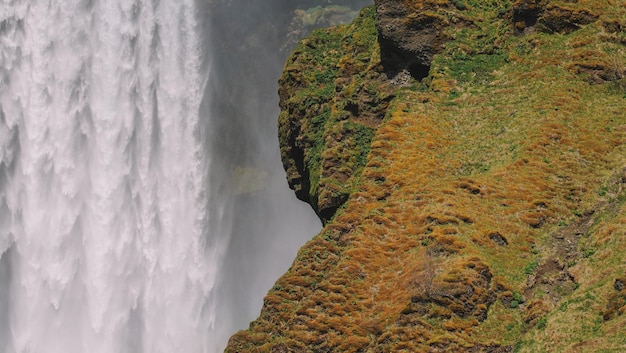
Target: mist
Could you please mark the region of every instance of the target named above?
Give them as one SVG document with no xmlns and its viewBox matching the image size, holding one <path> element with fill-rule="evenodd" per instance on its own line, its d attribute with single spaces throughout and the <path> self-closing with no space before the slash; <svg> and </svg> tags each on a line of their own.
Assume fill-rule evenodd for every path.
<svg viewBox="0 0 626 353">
<path fill-rule="evenodd" d="M 205 0 L 57 0 L 53 1 L 17 0 L 3 3 L 0 20 L 0 353 L 97 353 L 184 352 L 213 353 L 222 351 L 229 337 L 258 316 L 265 293 L 292 262 L 299 247 L 321 230 L 321 224 L 310 206 L 299 201 L 288 187 L 280 159 L 277 132 L 278 103 L 277 82 L 284 61 L 299 39 L 316 27 L 348 22 L 369 1 Z"/>
<path fill-rule="evenodd" d="M 262 1 L 224 0 L 204 3 L 204 32 L 210 34 L 206 39 L 205 46 L 209 77 L 202 109 L 212 130 L 207 131 L 208 150 L 212 150 L 214 170 L 209 183 L 213 192 L 230 194 L 224 213 L 232 215 L 229 243 L 218 277 L 216 332 L 217 351 L 222 351 L 229 336 L 238 330 L 247 328 L 249 322 L 258 316 L 264 296 L 281 274 L 287 270 L 295 257 L 298 248 L 320 231 L 322 224 L 309 205 L 299 201 L 288 187 L 280 159 L 277 132 L 278 102 L 277 81 L 286 58 L 299 40 L 314 28 L 348 22 L 364 6 L 371 4 L 371 0 L 330 1 L 326 0 L 266 0 Z M 330 5 L 350 7 L 342 16 L 322 18 L 317 22 L 305 23 L 298 16 L 317 7 Z"/>
</svg>

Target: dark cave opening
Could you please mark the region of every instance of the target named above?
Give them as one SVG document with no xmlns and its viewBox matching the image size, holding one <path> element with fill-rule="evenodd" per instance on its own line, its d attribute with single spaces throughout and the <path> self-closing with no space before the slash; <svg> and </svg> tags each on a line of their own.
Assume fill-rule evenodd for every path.
<svg viewBox="0 0 626 353">
<path fill-rule="evenodd" d="M 425 78 L 429 75 L 430 67 L 430 65 L 426 65 L 418 63 L 409 66 L 408 69 L 411 76 L 415 79 L 419 81 L 423 80 Z"/>
</svg>

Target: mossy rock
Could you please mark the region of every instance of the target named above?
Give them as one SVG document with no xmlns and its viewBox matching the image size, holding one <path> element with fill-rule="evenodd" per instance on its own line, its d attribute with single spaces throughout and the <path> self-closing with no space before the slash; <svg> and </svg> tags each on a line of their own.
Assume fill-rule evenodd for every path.
<svg viewBox="0 0 626 353">
<path fill-rule="evenodd" d="M 281 104 L 280 129 L 281 151 L 290 184 L 301 199 L 309 201 L 326 224 L 322 232 L 301 248 L 292 266 L 267 294 L 260 317 L 231 339 L 227 352 L 287 350 L 311 352 L 474 352 L 623 351 L 626 346 L 623 254 L 626 250 L 626 97 L 620 87 L 626 61 L 623 34 L 616 31 L 626 22 L 626 9 L 610 1 L 429 1 L 395 2 L 426 7 L 446 21 L 445 43 L 432 57 L 424 77 L 388 75 L 381 57 L 374 7 L 365 9 L 352 25 L 323 30 L 302 41 L 285 66 L 280 89 Z M 593 21 L 580 22 L 575 31 L 538 30 L 551 5 L 578 14 L 592 13 Z M 535 30 L 517 32 L 514 15 L 525 4 L 539 7 Z M 581 70 L 595 65 L 613 72 L 610 77 Z"/>
</svg>

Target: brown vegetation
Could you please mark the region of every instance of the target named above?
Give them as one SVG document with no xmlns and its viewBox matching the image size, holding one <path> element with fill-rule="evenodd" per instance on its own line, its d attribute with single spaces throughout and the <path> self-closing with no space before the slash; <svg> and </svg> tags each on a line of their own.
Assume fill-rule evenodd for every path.
<svg viewBox="0 0 626 353">
<path fill-rule="evenodd" d="M 337 74 L 333 96 L 303 109 L 304 97 L 294 98 L 283 87 L 283 125 L 305 129 L 282 143 L 319 144 L 320 179 L 308 179 L 301 168 L 286 162 L 292 185 L 312 184 L 319 200 L 326 193 L 344 195 L 322 232 L 302 248 L 292 266 L 267 295 L 261 315 L 248 329 L 233 336 L 226 352 L 505 352 L 574 351 L 591 347 L 617 351 L 625 348 L 626 266 L 621 255 L 626 251 L 626 175 L 626 92 L 614 83 L 624 79 L 595 81 L 579 68 L 595 63 L 621 74 L 625 52 L 615 28 L 625 23 L 623 10 L 612 2 L 502 1 L 496 5 L 469 1 L 396 1 L 396 6 L 442 6 L 438 10 L 468 19 L 468 25 L 445 29 L 450 41 L 431 57 L 429 76 L 399 84 L 374 72 L 383 73 L 378 52 L 362 49 L 372 60 L 361 59 L 366 74 L 360 77 L 347 47 L 335 48 L 334 60 L 342 65 Z M 363 165 L 349 172 L 342 168 L 355 150 L 364 151 L 343 121 L 357 122 L 373 130 Z M 302 127 L 324 108 L 331 107 L 331 116 L 319 135 Z M 545 20 L 553 29 L 515 36 L 515 30 L 530 27 L 523 16 L 536 11 L 538 27 Z M 310 84 L 302 69 L 288 63 L 286 69 L 294 88 Z M 328 31 L 329 39 L 358 35 L 358 26 Z M 302 47 L 295 58 L 313 55 L 314 49 Z M 367 108 L 368 101 L 386 103 Z M 575 31 L 561 29 L 573 24 Z"/>
</svg>

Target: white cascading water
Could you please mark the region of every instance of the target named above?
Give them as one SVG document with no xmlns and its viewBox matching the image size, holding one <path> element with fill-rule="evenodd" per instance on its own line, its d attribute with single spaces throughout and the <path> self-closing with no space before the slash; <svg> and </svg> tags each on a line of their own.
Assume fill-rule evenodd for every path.
<svg viewBox="0 0 626 353">
<path fill-rule="evenodd" d="M 207 210 L 208 192 L 203 188 L 210 165 L 202 147 L 199 108 L 207 73 L 201 74 L 197 20 L 193 0 L 3 0 L 0 9 L 0 353 L 147 352 L 213 352 L 211 333 L 215 325 L 212 292 L 227 237 L 210 236 L 210 228 L 219 221 L 220 210 Z"/>
</svg>

